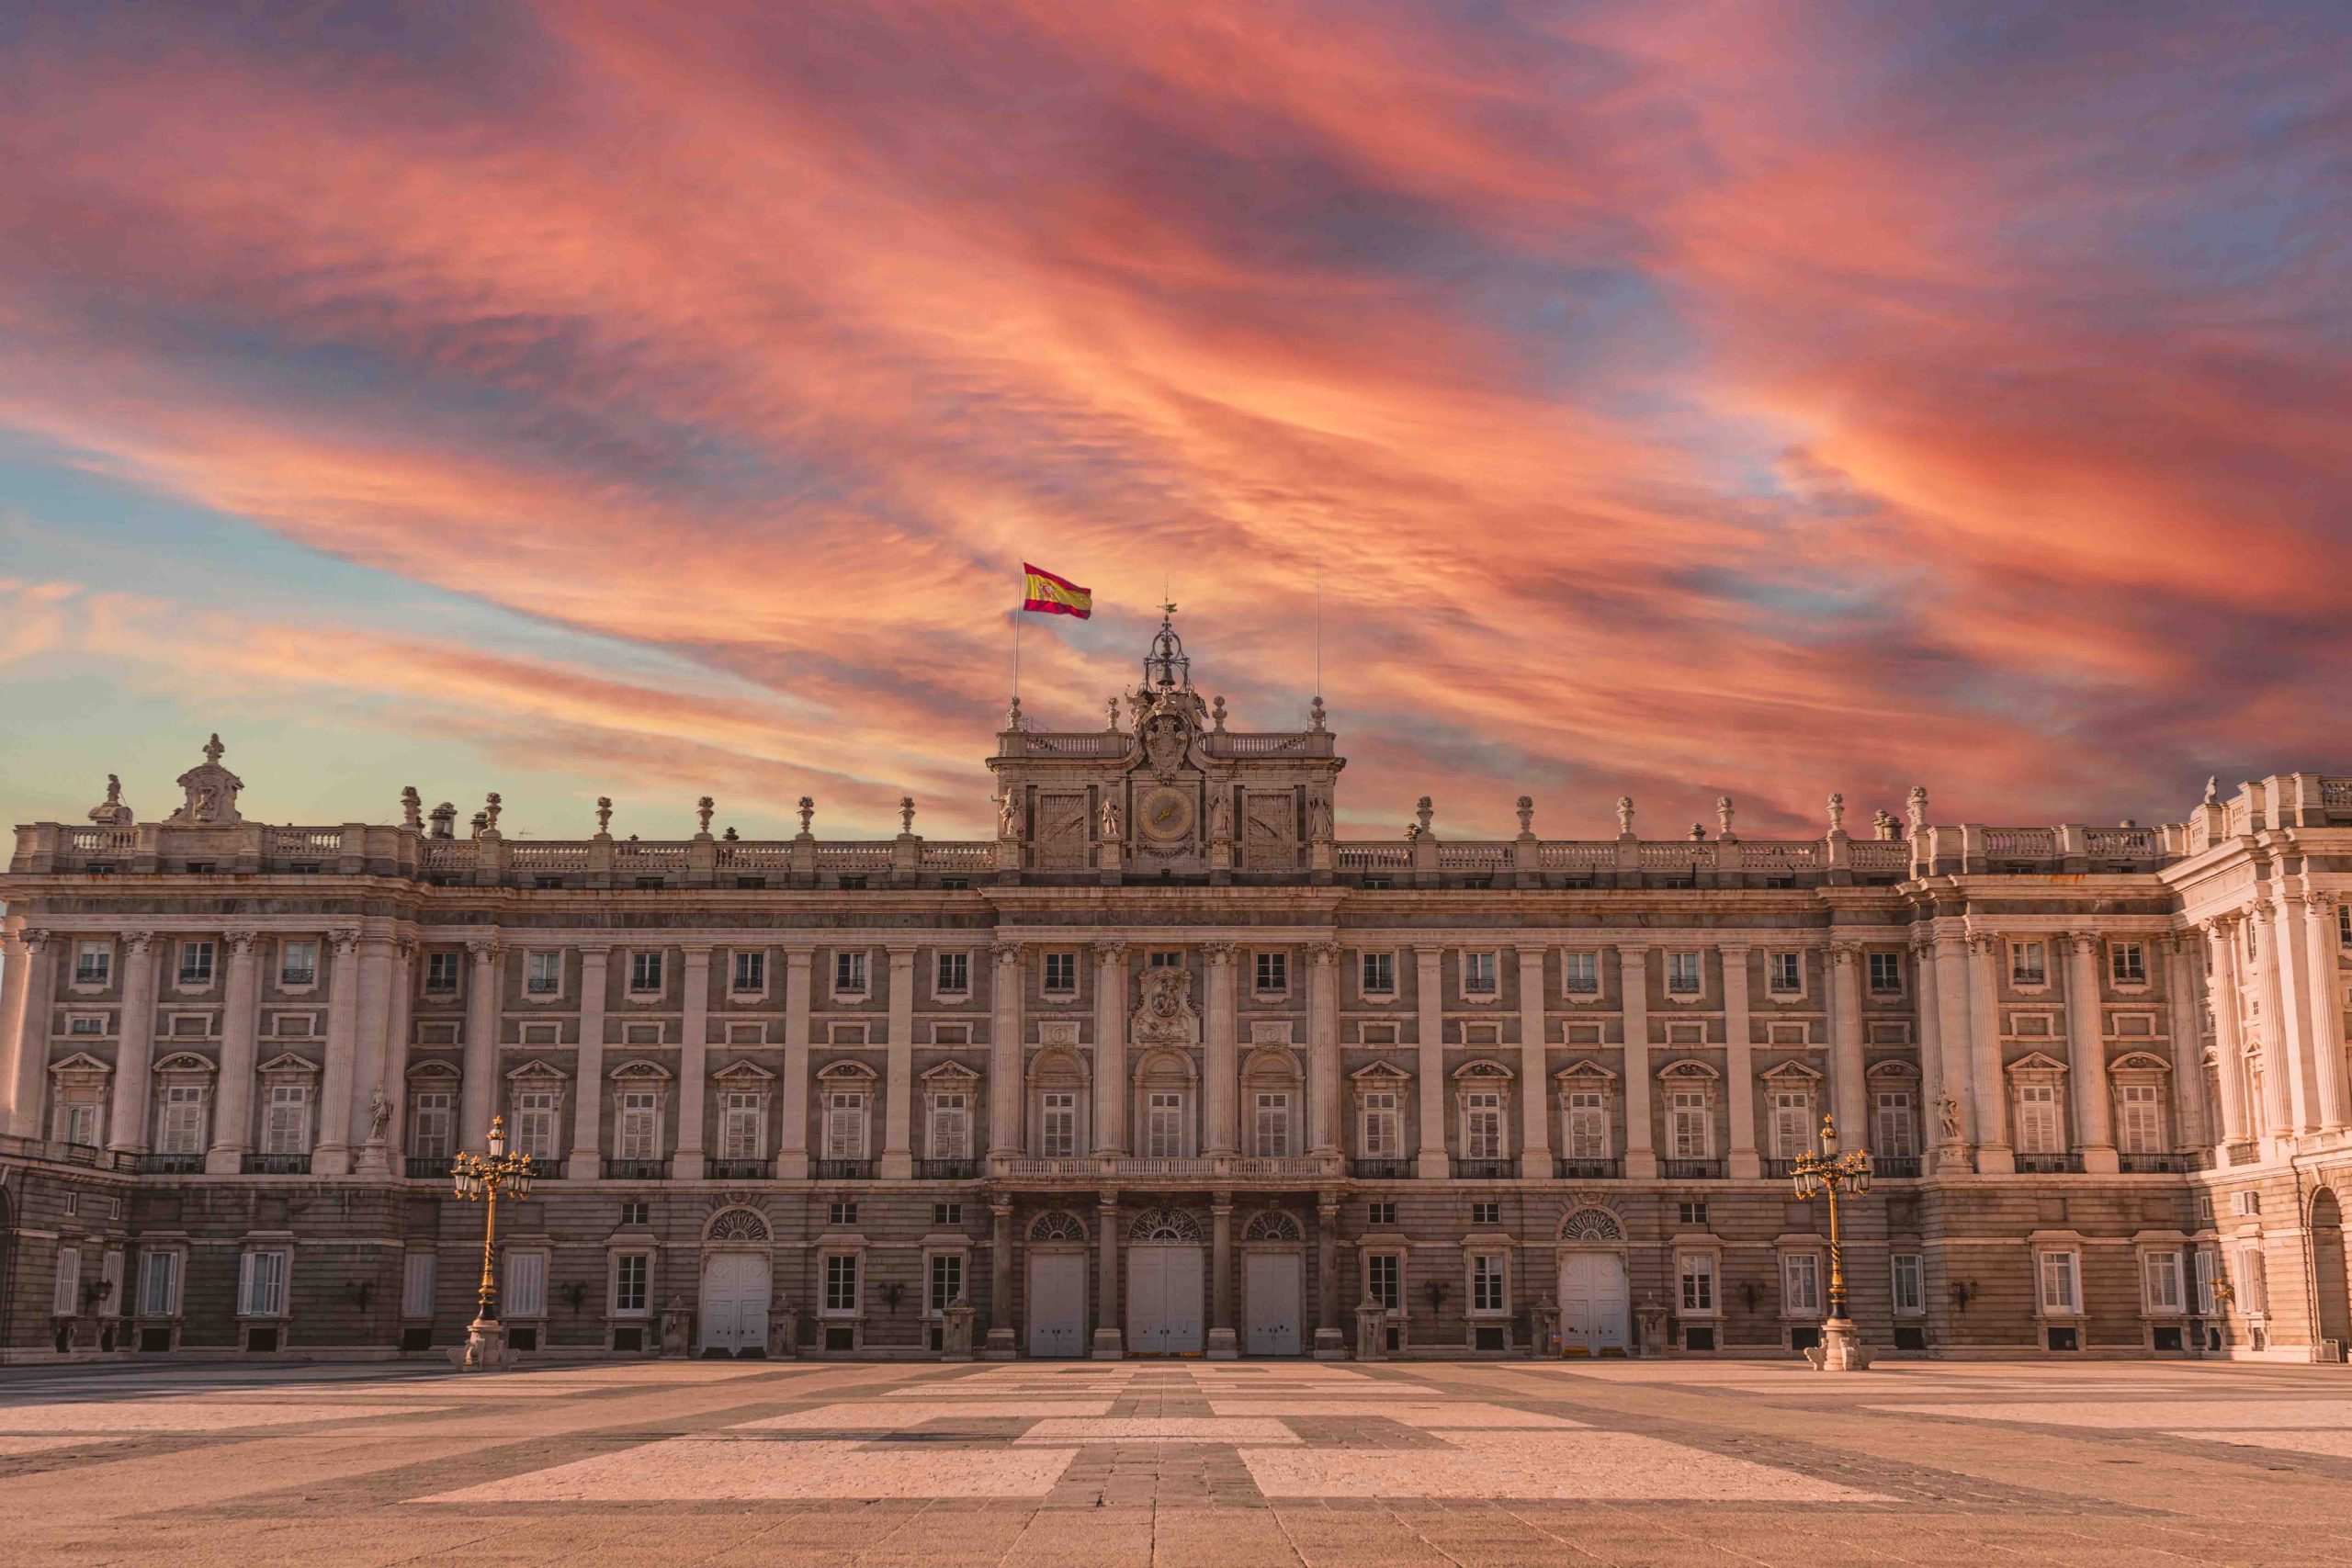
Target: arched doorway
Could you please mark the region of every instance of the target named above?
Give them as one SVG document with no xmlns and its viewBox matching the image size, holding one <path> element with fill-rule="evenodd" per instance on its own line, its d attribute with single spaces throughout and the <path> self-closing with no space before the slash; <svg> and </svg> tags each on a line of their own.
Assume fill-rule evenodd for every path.
<svg viewBox="0 0 2352 1568">
<path fill-rule="evenodd" d="M 1201 1231 L 1197 1220 L 1181 1210 L 1156 1208 L 1142 1212 L 1130 1226 L 1127 1253 L 1126 1349 L 1130 1355 L 1195 1355 L 1204 1349 L 1204 1276 Z"/>
<path fill-rule="evenodd" d="M 772 1293 L 771 1232 L 765 1218 L 753 1209 L 738 1207 L 721 1210 L 706 1224 L 700 1297 L 700 1346 L 703 1355 L 765 1357 Z"/>
<path fill-rule="evenodd" d="M 1054 1210 L 1039 1215 L 1027 1229 L 1026 1352 L 1033 1358 L 1075 1358 L 1084 1356 L 1087 1348 L 1088 1240 L 1083 1222 L 1067 1211 Z"/>
<path fill-rule="evenodd" d="M 2316 1287 L 2318 1325 L 2317 1338 L 2335 1344 L 2335 1359 L 2343 1359 L 2352 1343 L 2352 1277 L 2348 1279 L 2341 1206 L 2334 1191 L 2323 1187 L 2315 1191 L 2311 1201 L 2310 1233 Z"/>
<path fill-rule="evenodd" d="M 1619 1219 L 1606 1209 L 1591 1205 L 1573 1212 L 1564 1219 L 1559 1235 L 1560 1353 L 1564 1356 L 1623 1356 L 1629 1354 L 1629 1293 L 1624 1254 L 1625 1234 Z"/>
<path fill-rule="evenodd" d="M 1304 1234 L 1296 1218 L 1279 1210 L 1268 1210 L 1252 1216 L 1245 1227 L 1242 1240 L 1243 1271 L 1244 1352 L 1251 1356 L 1297 1356 L 1304 1350 L 1302 1324 L 1305 1269 Z"/>
</svg>

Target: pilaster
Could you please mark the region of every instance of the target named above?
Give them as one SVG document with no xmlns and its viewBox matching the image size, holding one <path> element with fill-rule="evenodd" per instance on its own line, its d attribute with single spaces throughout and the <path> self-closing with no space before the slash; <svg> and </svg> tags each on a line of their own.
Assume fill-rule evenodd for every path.
<svg viewBox="0 0 2352 1568">
<path fill-rule="evenodd" d="M 707 1168 L 707 1122 L 708 1104 L 708 1012 L 712 948 L 706 944 L 685 946 L 683 955 L 682 1032 L 678 1089 L 677 1146 L 671 1161 L 673 1179 L 699 1180 Z"/>
<path fill-rule="evenodd" d="M 1545 948 L 1538 944 L 1518 948 L 1521 1013 L 1521 1147 L 1520 1172 L 1522 1178 L 1547 1179 L 1552 1177 L 1550 1080 L 1546 1067 Z"/>
<path fill-rule="evenodd" d="M 1725 943 L 1720 947 L 1726 1043 L 1725 1092 L 1728 1114 L 1728 1176 L 1734 1179 L 1758 1179 L 1761 1175 L 1761 1160 L 1756 1139 L 1756 1082 L 1754 1069 L 1748 960 L 1751 950 L 1746 943 Z"/>
<path fill-rule="evenodd" d="M 257 1051 L 257 934 L 251 930 L 227 932 L 228 962 L 224 987 L 220 1063 L 217 1078 L 215 1111 L 205 1166 L 208 1174 L 238 1175 L 250 1145 L 252 1099 Z M 322 1101 L 320 1112 L 322 1135 L 332 1113 Z"/>
<path fill-rule="evenodd" d="M 810 1082 L 810 1020 L 813 950 L 796 946 L 785 951 L 785 1066 L 780 1095 L 778 1151 L 775 1168 L 778 1179 L 805 1180 L 809 1173 L 808 1147 Z"/>
<path fill-rule="evenodd" d="M 1416 1172 L 1421 1179 L 1442 1179 L 1450 1175 L 1445 1104 L 1445 1076 L 1443 1032 L 1442 949 L 1433 945 L 1416 946 L 1417 1054 L 1419 1135 Z"/>
<path fill-rule="evenodd" d="M 1204 1019 L 1204 1067 L 1206 1122 L 1204 1154 L 1211 1157 L 1233 1155 L 1237 1149 L 1238 1040 L 1237 992 L 1233 944 L 1217 941 L 1203 945 L 1206 967 L 1205 1001 Z"/>
<path fill-rule="evenodd" d="M 153 1064 L 155 972 L 160 954 L 154 932 L 134 931 L 122 936 L 123 976 L 120 1029 L 109 1121 L 108 1148 L 118 1153 L 142 1153 L 148 1148 L 148 1111 Z"/>
<path fill-rule="evenodd" d="M 913 1057 L 915 947 L 897 944 L 888 949 L 889 976 L 884 1138 L 879 1174 L 883 1179 L 909 1179 L 913 1176 L 911 1129 L 915 1089 Z"/>
<path fill-rule="evenodd" d="M 1325 941 L 1308 947 L 1308 1052 L 1309 1147 L 1314 1155 L 1336 1158 L 1340 1151 L 1341 1058 L 1339 1037 L 1338 987 L 1340 947 Z"/>
<path fill-rule="evenodd" d="M 989 1155 L 1000 1159 L 1018 1156 L 1022 1149 L 1022 1122 L 1024 1089 L 1024 1062 L 1022 945 L 1004 943 L 992 948 L 990 1080 L 989 1084 Z"/>
<path fill-rule="evenodd" d="M 573 1091 L 573 1135 L 567 1164 L 568 1177 L 574 1181 L 590 1181 L 601 1179 L 602 1103 L 610 947 L 603 943 L 581 948 L 581 1001 Z M 474 1075 L 469 1054 L 467 1078 L 470 1082 Z M 494 1070 L 495 1054 L 492 1050 L 491 1067 Z"/>
<path fill-rule="evenodd" d="M 2066 1008 L 2068 1028 L 2069 1077 L 2075 1095 L 2075 1126 L 2085 1172 L 2109 1175 L 2120 1168 L 2112 1132 L 2112 1109 L 2106 1056 L 2098 967 L 2099 939 L 2094 933 L 2075 932 L 2067 937 L 2069 961 Z"/>
<path fill-rule="evenodd" d="M 1659 1173 L 1656 1152 L 1653 1102 L 1654 1087 L 1649 1062 L 1646 985 L 1646 947 L 1639 945 L 1620 946 L 1623 1032 L 1623 1081 L 1624 1089 L 1626 1125 L 1624 1173 L 1629 1179 L 1655 1179 Z"/>
<path fill-rule="evenodd" d="M 361 996 L 364 987 L 361 953 L 363 938 L 358 929 L 347 928 L 330 933 L 334 952 L 330 972 L 329 1021 L 320 1092 L 320 1135 L 312 1152 L 312 1173 L 322 1175 L 341 1175 L 348 1172 L 347 1102 L 356 1072 Z M 338 1107 L 346 1120 L 340 1126 L 335 1119 Z"/>
<path fill-rule="evenodd" d="M 1094 1023 L 1094 1122 L 1096 1151 L 1107 1155 L 1124 1155 L 1127 1148 L 1128 1073 L 1126 943 L 1116 940 L 1094 943 L 1096 1014 Z"/>
</svg>

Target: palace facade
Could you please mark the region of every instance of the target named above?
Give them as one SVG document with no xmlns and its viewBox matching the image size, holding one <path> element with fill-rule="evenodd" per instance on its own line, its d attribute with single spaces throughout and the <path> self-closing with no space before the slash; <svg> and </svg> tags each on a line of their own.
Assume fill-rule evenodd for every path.
<svg viewBox="0 0 2352 1568">
<path fill-rule="evenodd" d="M 1875 1155 L 1877 1184 L 1840 1210 L 1854 1318 L 1879 1355 L 2326 1357 L 2351 1339 L 2341 1207 L 2352 1195 L 2352 1091 L 2345 1022 L 2352 968 L 2352 777 L 2296 773 L 2211 791 L 2177 825 L 1995 827 L 1933 822 L 1925 791 L 1850 830 L 1837 795 L 1816 839 L 1746 838 L 1728 800 L 1686 836 L 1643 838 L 1623 799 L 1614 839 L 1546 840 L 1523 797 L 1515 839 L 1450 839 L 1426 798 L 1401 840 L 1335 836 L 1340 758 L 1318 698 L 1303 730 L 1230 729 L 1164 623 L 1136 686 L 1095 730 L 1045 731 L 1013 711 L 996 739 L 993 839 L 897 838 L 827 840 L 804 797 L 797 837 L 762 843 L 701 830 L 680 842 L 617 837 L 507 839 L 494 795 L 469 822 L 406 791 L 397 825 L 252 822 L 216 737 L 167 816 L 141 822 L 112 786 L 88 822 L 17 829 L 0 977 L 0 1342 L 8 1357 L 444 1355 L 472 1316 L 482 1213 L 452 1195 L 448 1162 L 503 1123 L 541 1175 L 502 1219 L 503 1313 L 521 1353 L 1067 1356 L 1790 1356 L 1815 1342 L 1829 1291 L 1828 1217 L 1787 1179 L 1825 1122 Z"/>
</svg>

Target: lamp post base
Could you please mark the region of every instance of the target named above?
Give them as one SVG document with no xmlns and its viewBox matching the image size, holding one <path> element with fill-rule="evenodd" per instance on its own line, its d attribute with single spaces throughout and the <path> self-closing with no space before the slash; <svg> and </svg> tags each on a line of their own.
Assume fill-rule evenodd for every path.
<svg viewBox="0 0 2352 1568">
<path fill-rule="evenodd" d="M 463 1371 L 503 1371 L 514 1363 L 514 1354 L 508 1347 L 503 1325 L 496 1320 L 478 1318 L 468 1326 L 467 1338 L 462 1346 L 453 1348 L 452 1359 Z"/>
<path fill-rule="evenodd" d="M 1837 1372 L 1855 1372 L 1866 1371 L 1870 1364 L 1870 1354 L 1850 1319 L 1840 1317 L 1825 1320 L 1823 1325 L 1821 1343 L 1804 1353 L 1815 1371 Z"/>
</svg>

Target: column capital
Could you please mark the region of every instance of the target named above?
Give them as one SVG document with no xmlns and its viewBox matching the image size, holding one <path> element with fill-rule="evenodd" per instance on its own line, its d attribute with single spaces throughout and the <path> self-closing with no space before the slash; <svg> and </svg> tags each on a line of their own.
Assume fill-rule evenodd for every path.
<svg viewBox="0 0 2352 1568">
<path fill-rule="evenodd" d="M 145 953 L 158 939 L 158 933 L 152 931 L 134 931 L 124 933 L 121 940 L 132 953 Z M 25 933 L 29 937 L 36 937 L 40 941 L 46 941 L 48 935 L 46 931 Z"/>
<path fill-rule="evenodd" d="M 887 945 L 886 950 L 894 967 L 911 966 L 921 947 L 921 943 L 892 943 Z M 709 949 L 705 948 L 702 952 L 707 958 Z M 689 955 L 695 951 L 690 949 Z"/>
<path fill-rule="evenodd" d="M 990 952 L 994 962 L 1001 966 L 1012 966 L 1020 962 L 1024 945 L 1019 942 L 1004 942 L 991 944 Z"/>
<path fill-rule="evenodd" d="M 1834 964 L 1840 968 L 1850 968 L 1858 963 L 1862 950 L 1862 944 L 1855 941 L 1840 939 L 1832 941 L 1829 944 L 1828 950 Z"/>
<path fill-rule="evenodd" d="M 1213 965 L 1229 964 L 1232 961 L 1237 943 L 1227 941 L 1216 941 L 1201 943 L 1201 949 L 1207 963 Z"/>
<path fill-rule="evenodd" d="M 2004 939 L 1995 934 L 1987 932 L 1975 932 L 1967 937 L 1967 944 L 1970 949 L 1982 955 L 1991 955 L 1996 953 Z"/>
<path fill-rule="evenodd" d="M 395 952 L 402 962 L 412 961 L 422 946 L 420 939 L 414 932 L 401 932 L 394 939 Z"/>
<path fill-rule="evenodd" d="M 337 927 L 329 931 L 330 940 L 339 953 L 347 954 L 355 953 L 361 939 L 361 931 L 355 927 Z"/>
<path fill-rule="evenodd" d="M 681 943 L 681 950 L 689 963 L 699 961 L 707 963 L 718 946 L 714 942 Z"/>
<path fill-rule="evenodd" d="M 582 955 L 583 959 L 593 957 L 600 960 L 608 959 L 615 944 L 608 942 L 593 942 L 578 944 L 575 950 Z"/>
<path fill-rule="evenodd" d="M 495 960 L 504 950 L 503 943 L 496 935 L 477 935 L 468 939 L 466 946 L 477 965 L 486 965 Z"/>
<path fill-rule="evenodd" d="M 1622 957 L 1629 959 L 1645 959 L 1648 951 L 1657 944 L 1650 942 L 1623 942 L 1613 944 Z"/>
<path fill-rule="evenodd" d="M 2075 931 L 2066 933 L 2066 939 L 2075 953 L 2078 955 L 2096 953 L 2101 939 L 2095 931 Z"/>
<path fill-rule="evenodd" d="M 1343 950 L 1339 942 L 1329 940 L 1317 940 L 1307 944 L 1306 951 L 1312 963 L 1319 966 L 1327 966 L 1338 963 Z"/>
<path fill-rule="evenodd" d="M 1129 942 L 1120 939 L 1106 939 L 1093 943 L 1091 949 L 1093 955 L 1099 964 L 1106 964 L 1123 961 L 1128 950 Z"/>
<path fill-rule="evenodd" d="M 43 928 L 27 927 L 18 931 L 6 934 L 6 943 L 9 950 L 27 955 L 36 955 L 51 939 L 53 933 Z"/>
<path fill-rule="evenodd" d="M 1755 944 L 1747 939 L 1742 938 L 1717 942 L 1716 946 L 1719 953 L 1727 956 L 1744 956 L 1752 951 Z"/>
<path fill-rule="evenodd" d="M 2306 897 L 2311 906 L 2316 910 L 2326 910 L 2336 907 L 2344 901 L 2345 896 L 2342 892 L 2333 889 L 2315 888 L 2308 890 Z"/>
<path fill-rule="evenodd" d="M 1437 942 L 1418 942 L 1411 944 L 1417 958 L 1440 959 L 1446 950 L 1445 944 Z"/>
<path fill-rule="evenodd" d="M 230 946 L 233 955 L 248 955 L 260 939 L 258 931 L 249 929 L 239 929 L 224 932 L 224 939 Z"/>
</svg>

